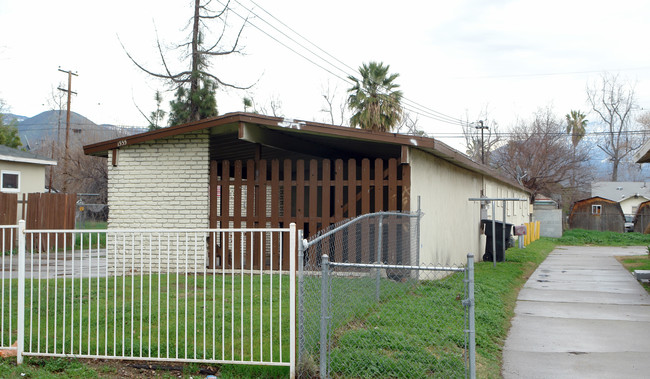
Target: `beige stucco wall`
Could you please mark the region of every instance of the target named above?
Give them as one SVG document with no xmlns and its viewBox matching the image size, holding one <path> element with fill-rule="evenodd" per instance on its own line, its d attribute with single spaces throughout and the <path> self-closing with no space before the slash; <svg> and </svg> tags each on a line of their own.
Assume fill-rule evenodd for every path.
<svg viewBox="0 0 650 379">
<path fill-rule="evenodd" d="M 12 171 L 21 173 L 20 178 L 19 198 L 21 198 L 23 193 L 33 193 L 37 192 L 40 193 L 45 191 L 45 171 L 48 166 L 30 163 L 20 163 L 16 162 L 0 161 L 0 171 Z"/>
<path fill-rule="evenodd" d="M 632 215 L 632 216 L 636 215 L 636 211 L 641 203 L 649 200 L 644 197 L 640 196 L 636 198 L 634 197 L 630 197 L 619 202 L 622 210 L 625 215 Z"/>
<path fill-rule="evenodd" d="M 413 209 L 415 209 L 418 195 L 421 199 L 421 207 L 424 214 L 421 225 L 421 233 L 420 264 L 445 264 L 460 265 L 465 263 L 467 254 L 473 253 L 476 260 L 480 260 L 483 252 L 481 245 L 484 241 L 479 232 L 480 224 L 480 203 L 467 200 L 481 196 L 481 189 L 485 188 L 485 195 L 489 197 L 501 197 L 528 198 L 528 193 L 517 188 L 495 180 L 485 178 L 481 175 L 454 165 L 425 152 L 415 149 L 410 150 L 411 179 L 411 192 Z M 517 205 L 507 204 L 507 222 L 517 224 L 529 221 L 529 208 L 527 201 Z M 502 220 L 503 209 L 500 204 L 496 209 L 496 220 Z M 491 217 L 491 210 L 488 206 L 488 213 Z"/>
</svg>

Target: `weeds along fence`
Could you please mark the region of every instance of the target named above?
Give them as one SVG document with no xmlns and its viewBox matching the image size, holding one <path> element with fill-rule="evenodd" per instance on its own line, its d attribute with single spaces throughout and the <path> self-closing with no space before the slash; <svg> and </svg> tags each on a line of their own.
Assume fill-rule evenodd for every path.
<svg viewBox="0 0 650 379">
<path fill-rule="evenodd" d="M 302 240 L 299 231 L 298 318 L 299 352 L 297 376 L 308 378 L 318 375 L 322 378 L 371 377 L 375 378 L 474 377 L 475 369 L 473 310 L 473 256 L 468 256 L 467 265 L 421 265 L 419 246 L 419 229 L 420 213 L 381 212 L 362 216 L 332 227 L 309 240 Z"/>
<path fill-rule="evenodd" d="M 28 230 L 4 227 L 15 231 L 19 245 L 16 254 L 5 251 L 2 269 L 2 311 L 0 341 L 3 347 L 9 347 L 16 341 L 18 361 L 24 356 L 50 356 L 161 361 L 200 362 L 286 366 L 293 372 L 295 351 L 295 224 L 288 228 L 264 229 L 148 230 Z M 229 268 L 207 269 L 207 253 L 216 254 L 219 249 L 230 252 L 230 260 L 237 254 L 242 264 L 236 267 L 230 262 Z M 289 266 L 259 268 L 252 265 L 254 255 L 260 260 L 282 253 L 284 244 L 290 244 Z M 279 242 L 263 244 L 245 243 L 254 238 Z M 270 251 L 271 246 L 279 246 L 278 251 Z"/>
</svg>

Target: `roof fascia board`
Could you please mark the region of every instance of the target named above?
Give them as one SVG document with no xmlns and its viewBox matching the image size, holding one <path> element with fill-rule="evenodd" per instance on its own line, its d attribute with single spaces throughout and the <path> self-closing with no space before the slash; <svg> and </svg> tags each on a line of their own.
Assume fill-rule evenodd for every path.
<svg viewBox="0 0 650 379">
<path fill-rule="evenodd" d="M 19 157 L 4 155 L 0 155 L 0 160 L 4 161 L 8 161 L 20 163 L 27 163 L 43 165 L 47 165 L 56 166 L 58 162 L 51 160 L 32 158 L 27 158 Z"/>
</svg>

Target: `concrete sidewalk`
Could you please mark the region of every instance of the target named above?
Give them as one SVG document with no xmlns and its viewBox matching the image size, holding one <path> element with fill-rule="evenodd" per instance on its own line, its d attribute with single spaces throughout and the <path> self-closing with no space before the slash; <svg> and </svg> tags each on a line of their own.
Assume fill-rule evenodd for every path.
<svg viewBox="0 0 650 379">
<path fill-rule="evenodd" d="M 511 327 L 504 348 L 503 378 L 650 378 L 650 296 L 628 271 L 623 268 L 613 256 L 647 254 L 647 247 L 557 247 L 532 275 L 519 294 Z"/>
</svg>

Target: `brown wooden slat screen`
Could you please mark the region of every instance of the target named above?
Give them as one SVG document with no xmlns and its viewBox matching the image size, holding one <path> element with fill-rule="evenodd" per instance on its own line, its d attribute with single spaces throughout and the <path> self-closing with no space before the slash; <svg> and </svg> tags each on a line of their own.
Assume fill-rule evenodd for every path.
<svg viewBox="0 0 650 379">
<path fill-rule="evenodd" d="M 305 238 L 338 222 L 363 214 L 381 211 L 410 211 L 410 169 L 408 165 L 400 165 L 396 159 L 376 159 L 371 163 L 369 159 L 359 161 L 352 159 L 345 161 L 338 159 L 333 162 L 327 159 L 307 161 L 286 159 L 282 162 L 261 160 L 212 162 L 210 177 L 210 228 L 268 227 L 286 227 L 294 221 L 299 229 L 303 229 Z M 251 242 L 256 252 L 265 244 L 265 251 L 278 251 L 280 241 L 262 241 L 258 236 L 249 241 L 234 241 L 232 247 L 234 251 L 249 251 Z M 365 243 L 356 238 L 368 238 L 355 228 L 343 240 L 332 243 L 345 243 L 352 252 L 357 243 Z M 265 257 L 262 263 L 265 268 L 279 269 L 280 261 L 277 255 Z M 217 251 L 218 262 L 211 262 L 209 266 L 220 268 L 219 262 L 224 262 L 229 269 L 230 256 L 221 259 L 221 247 Z M 284 250 L 282 268 L 288 269 L 288 241 L 284 240 L 282 244 Z M 243 264 L 248 269 L 252 263 L 254 268 L 259 268 L 259 257 L 252 257 Z M 234 254 L 234 268 L 241 268 L 240 254 Z M 389 234 L 393 235 L 398 231 L 390 229 Z M 362 257 L 348 257 L 353 260 Z"/>
<path fill-rule="evenodd" d="M 18 200 L 17 194 L 5 193 L 0 193 L 0 225 L 16 225 Z M 2 249 L 0 253 L 9 251 L 13 248 L 16 248 L 16 231 L 11 229 L 5 229 L 0 235 L 0 248 Z"/>
</svg>

